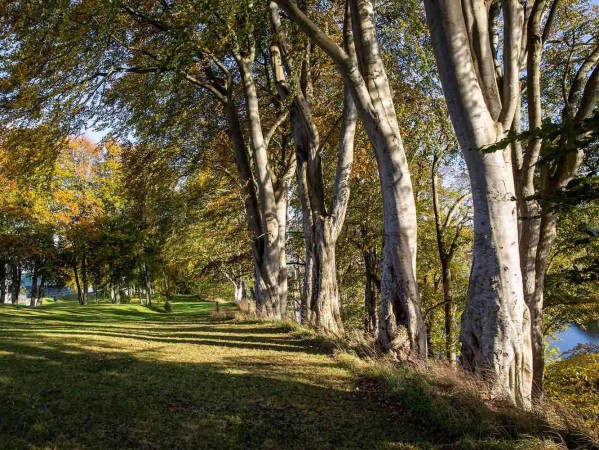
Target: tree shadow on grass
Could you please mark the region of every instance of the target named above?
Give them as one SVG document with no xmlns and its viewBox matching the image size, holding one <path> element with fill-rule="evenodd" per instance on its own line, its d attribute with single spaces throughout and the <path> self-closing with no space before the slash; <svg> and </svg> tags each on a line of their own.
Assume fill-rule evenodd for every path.
<svg viewBox="0 0 599 450">
<path fill-rule="evenodd" d="M 152 448 L 375 448 L 388 447 L 405 439 L 404 433 L 386 417 L 380 407 L 348 392 L 247 372 L 248 365 L 226 360 L 217 364 L 195 364 L 139 360 L 133 353 L 110 354 L 86 351 L 75 345 L 38 345 L 33 342 L 13 342 L 1 340 L 0 349 L 3 353 L 0 374 L 0 448 L 96 448 L 101 449 Z"/>
<path fill-rule="evenodd" d="M 463 405 L 463 396 L 441 395 L 418 377 L 404 376 L 398 399 L 381 392 L 367 395 L 357 389 L 350 374 L 325 356 L 326 350 L 308 347 L 307 343 L 284 333 L 285 327 L 265 323 L 257 324 L 212 322 L 208 310 L 199 305 L 187 309 L 191 314 L 156 320 L 157 313 L 124 306 L 108 308 L 42 308 L 38 310 L 0 311 L 0 449 L 41 448 L 78 449 L 110 449 L 259 448 L 272 449 L 433 448 L 441 444 L 454 448 L 465 448 L 463 437 L 469 435 L 477 440 L 472 448 L 490 448 L 491 441 L 477 441 L 490 435 L 506 437 L 506 433 L 492 431 L 496 423 L 495 413 L 473 396 L 474 405 Z M 502 446 L 492 448 L 513 448 L 508 435 Z M 181 359 L 175 352 L 192 352 Z M 492 423 L 481 422 L 483 417 Z"/>
</svg>

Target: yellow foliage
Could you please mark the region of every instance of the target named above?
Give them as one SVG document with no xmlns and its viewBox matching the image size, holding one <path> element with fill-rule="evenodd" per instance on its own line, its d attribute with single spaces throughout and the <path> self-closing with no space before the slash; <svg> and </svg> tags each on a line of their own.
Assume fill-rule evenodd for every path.
<svg viewBox="0 0 599 450">
<path fill-rule="evenodd" d="M 579 345 L 568 358 L 553 363 L 547 369 L 545 386 L 547 394 L 559 404 L 565 404 L 571 406 L 582 414 L 588 422 L 588 424 L 597 426 L 599 422 L 599 346 L 594 345 Z"/>
</svg>

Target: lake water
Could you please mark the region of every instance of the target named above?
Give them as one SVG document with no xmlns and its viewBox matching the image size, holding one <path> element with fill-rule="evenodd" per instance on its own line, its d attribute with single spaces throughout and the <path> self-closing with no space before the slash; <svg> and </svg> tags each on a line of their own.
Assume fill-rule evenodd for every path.
<svg viewBox="0 0 599 450">
<path fill-rule="evenodd" d="M 567 329 L 555 335 L 557 339 L 551 343 L 551 347 L 557 347 L 562 353 L 572 349 L 579 344 L 586 344 L 590 343 L 599 345 L 599 322 L 597 323 L 592 323 L 587 325 L 584 329 L 576 325 L 572 325 Z"/>
</svg>

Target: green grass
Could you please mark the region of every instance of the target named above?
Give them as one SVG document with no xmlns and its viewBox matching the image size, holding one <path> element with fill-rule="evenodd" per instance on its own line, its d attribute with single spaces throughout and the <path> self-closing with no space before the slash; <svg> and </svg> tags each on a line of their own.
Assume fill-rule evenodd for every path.
<svg viewBox="0 0 599 450">
<path fill-rule="evenodd" d="M 355 392 L 354 376 L 322 351 L 287 333 L 282 326 L 265 323 L 237 323 L 212 319 L 215 303 L 176 301 L 170 315 L 137 304 L 76 306 L 72 301 L 58 301 L 36 309 L 7 306 L 0 308 L 0 449 L 35 448 L 51 449 L 198 448 L 402 448 L 400 443 L 412 440 L 410 435 L 385 414 L 384 406 Z"/>
<path fill-rule="evenodd" d="M 459 409 L 455 412 L 413 374 L 392 378 L 400 385 L 394 391 L 377 385 L 376 380 L 387 377 L 385 369 L 364 369 L 364 365 L 348 357 L 331 358 L 331 343 L 312 333 L 284 324 L 227 320 L 225 312 L 234 310 L 231 305 L 220 304 L 221 315 L 215 316 L 216 303 L 179 298 L 173 302 L 173 312 L 165 315 L 159 302 L 151 309 L 136 303 L 117 305 L 105 303 L 77 306 L 72 299 L 46 303 L 40 308 L 4 306 L 0 308 L 0 449 L 171 449 L 198 448 L 323 449 L 380 448 L 384 449 L 443 448 L 544 448 L 546 441 L 483 431 L 472 413 L 462 421 Z"/>
</svg>

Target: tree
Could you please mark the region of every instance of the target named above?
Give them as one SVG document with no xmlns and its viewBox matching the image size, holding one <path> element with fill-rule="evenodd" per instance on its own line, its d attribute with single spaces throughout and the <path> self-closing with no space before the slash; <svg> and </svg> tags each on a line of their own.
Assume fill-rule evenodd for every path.
<svg viewBox="0 0 599 450">
<path fill-rule="evenodd" d="M 338 333 L 343 330 L 340 312 L 335 256 L 335 246 L 344 222 L 349 196 L 349 180 L 353 158 L 353 144 L 357 118 L 354 104 L 349 91 L 345 88 L 336 173 L 330 207 L 326 205 L 324 176 L 321 157 L 323 150 L 310 103 L 313 101 L 312 63 L 308 57 L 308 47 L 301 54 L 306 55 L 299 61 L 294 61 L 281 21 L 277 4 L 273 0 L 270 4 L 270 16 L 274 38 L 270 48 L 275 82 L 282 102 L 289 102 L 291 123 L 297 162 L 297 178 L 302 208 L 305 249 L 305 281 L 301 309 L 302 320 L 327 332 Z M 347 16 L 345 22 L 345 48 L 353 55 L 353 40 Z M 286 79 L 290 74 L 291 82 Z M 299 71 L 293 65 L 301 67 Z"/>
<path fill-rule="evenodd" d="M 463 227 L 471 218 L 466 214 L 460 214 L 460 208 L 470 196 L 469 192 L 456 198 L 442 218 L 441 201 L 439 193 L 438 176 L 440 155 L 434 153 L 431 170 L 433 210 L 434 214 L 436 239 L 441 267 L 441 274 L 443 289 L 443 295 L 445 331 L 445 355 L 450 362 L 454 362 L 456 358 L 453 341 L 455 314 L 456 309 L 454 299 L 451 265 L 459 245 Z"/>
<path fill-rule="evenodd" d="M 449 0 L 440 2 L 425 1 L 428 20 L 445 95 L 456 132 L 469 168 L 473 195 L 475 232 L 474 258 L 467 309 L 463 317 L 461 338 L 464 364 L 476 371 L 490 371 L 498 394 L 506 393 L 519 404 L 527 406 L 531 394 L 533 364 L 536 390 L 541 390 L 543 341 L 541 322 L 542 299 L 538 297 L 542 288 L 550 238 L 538 240 L 538 207 L 527 199 L 535 193 L 534 178 L 542 147 L 542 139 L 531 139 L 525 151 L 518 145 L 494 152 L 480 151 L 502 140 L 510 130 L 521 131 L 521 91 L 519 79 L 525 63 L 528 123 L 532 131 L 542 126 L 541 105 L 541 61 L 543 49 L 553 26 L 558 3 L 539 0 L 525 6 L 517 2 L 493 3 L 489 9 L 481 3 L 463 5 L 457 1 Z M 579 118 L 590 113 L 597 100 L 597 75 L 587 76 L 588 71 L 596 62 L 592 53 L 583 63 L 573 85 L 572 108 L 581 108 Z M 542 185 L 560 187 L 575 174 L 579 152 L 574 152 L 560 162 L 562 168 L 551 173 L 564 173 L 563 179 L 548 181 L 546 169 Z M 498 31 L 500 23 L 503 27 L 502 53 L 498 51 Z M 517 210 L 512 200 L 515 196 L 520 199 Z M 546 224 L 553 215 L 544 215 Z M 535 291 L 538 298 L 533 301 L 531 295 Z M 523 218 L 519 227 L 517 216 Z M 584 90 L 586 94 L 576 98 Z"/>
<path fill-rule="evenodd" d="M 416 275 L 416 210 L 409 171 L 386 73 L 375 31 L 373 4 L 367 0 L 349 1 L 352 27 L 358 64 L 354 62 L 350 55 L 331 39 L 290 0 L 275 0 L 295 24 L 335 62 L 351 94 L 359 115 L 376 153 L 384 207 L 384 223 L 385 231 L 381 283 L 381 303 L 378 340 L 384 349 L 399 354 L 426 355 L 426 334 L 421 314 Z"/>
</svg>

